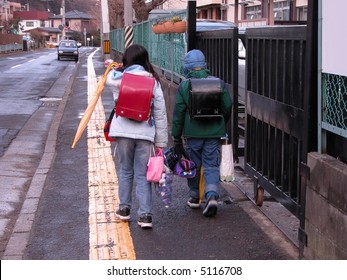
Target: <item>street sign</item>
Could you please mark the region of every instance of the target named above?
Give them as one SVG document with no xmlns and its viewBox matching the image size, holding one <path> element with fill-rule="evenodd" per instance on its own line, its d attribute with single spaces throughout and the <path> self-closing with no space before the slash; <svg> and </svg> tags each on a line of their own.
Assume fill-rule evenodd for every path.
<svg viewBox="0 0 347 280">
<path fill-rule="evenodd" d="M 103 43 L 104 50 L 104 54 L 109 54 L 110 52 L 110 41 L 108 40 L 104 40 L 104 45 Z"/>
</svg>

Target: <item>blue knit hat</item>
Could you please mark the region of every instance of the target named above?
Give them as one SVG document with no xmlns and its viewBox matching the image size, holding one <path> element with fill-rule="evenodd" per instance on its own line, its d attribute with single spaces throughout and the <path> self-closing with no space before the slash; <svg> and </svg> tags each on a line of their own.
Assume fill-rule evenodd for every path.
<svg viewBox="0 0 347 280">
<path fill-rule="evenodd" d="M 192 69 L 197 68 L 206 68 L 206 63 L 204 54 L 199 50 L 195 49 L 193 49 L 187 53 L 183 59 L 183 71 L 186 76 Z"/>
</svg>

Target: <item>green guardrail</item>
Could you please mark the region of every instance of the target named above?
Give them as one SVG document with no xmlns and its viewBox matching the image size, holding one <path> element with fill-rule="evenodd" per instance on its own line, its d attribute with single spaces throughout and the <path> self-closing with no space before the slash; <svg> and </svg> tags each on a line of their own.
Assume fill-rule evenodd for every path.
<svg viewBox="0 0 347 280">
<path fill-rule="evenodd" d="M 10 52 L 14 51 L 18 51 L 23 50 L 23 45 L 21 44 L 16 43 L 12 44 L 0 45 L 0 53 Z"/>
<path fill-rule="evenodd" d="M 175 12 L 136 24 L 133 25 L 134 31 L 134 44 L 139 44 L 144 46 L 147 50 L 152 64 L 160 68 L 169 76 L 174 80 L 174 75 L 180 78 L 184 77 L 181 68 L 182 60 L 187 48 L 187 33 L 178 33 L 156 34 L 152 32 L 152 25 L 160 21 L 164 21 L 176 16 L 183 20 L 187 20 L 187 13 L 185 9 L 180 12 Z M 123 53 L 124 51 L 124 28 L 111 30 L 110 35 L 111 49 L 118 52 Z"/>
</svg>

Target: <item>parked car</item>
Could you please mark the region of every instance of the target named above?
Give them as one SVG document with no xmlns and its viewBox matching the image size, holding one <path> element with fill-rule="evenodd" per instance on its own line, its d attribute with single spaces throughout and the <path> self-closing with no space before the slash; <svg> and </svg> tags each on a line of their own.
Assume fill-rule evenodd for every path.
<svg viewBox="0 0 347 280">
<path fill-rule="evenodd" d="M 74 40 L 62 40 L 57 47 L 57 59 L 60 60 L 63 58 L 66 58 L 75 60 L 75 62 L 77 62 L 79 58 L 79 47 L 76 41 Z"/>
</svg>

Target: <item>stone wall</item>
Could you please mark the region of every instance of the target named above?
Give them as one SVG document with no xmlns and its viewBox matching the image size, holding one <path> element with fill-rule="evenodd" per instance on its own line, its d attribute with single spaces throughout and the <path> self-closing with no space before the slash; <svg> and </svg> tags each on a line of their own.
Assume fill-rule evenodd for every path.
<svg viewBox="0 0 347 280">
<path fill-rule="evenodd" d="M 310 179 L 307 186 L 306 197 L 305 231 L 307 235 L 307 245 L 304 249 L 304 259 L 323 259 L 327 260 L 342 259 L 347 260 L 347 165 L 340 161 L 328 155 L 314 152 L 308 155 L 308 165 L 310 168 Z"/>
</svg>

